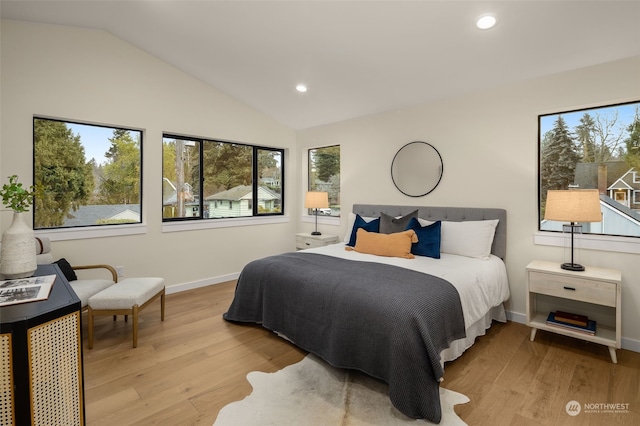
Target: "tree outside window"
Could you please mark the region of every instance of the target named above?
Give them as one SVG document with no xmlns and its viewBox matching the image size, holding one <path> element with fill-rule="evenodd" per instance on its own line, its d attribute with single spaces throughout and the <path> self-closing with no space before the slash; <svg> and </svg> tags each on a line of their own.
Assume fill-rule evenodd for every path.
<svg viewBox="0 0 640 426">
<path fill-rule="evenodd" d="M 40 229 L 141 223 L 141 156 L 142 132 L 137 130 L 34 117 L 34 182 L 37 188 L 34 205 L 34 229 Z"/>
<path fill-rule="evenodd" d="M 163 142 L 163 221 L 176 220 L 213 219 L 279 214 L 283 214 L 283 165 L 284 151 L 280 149 L 255 146 L 229 142 L 188 138 L 180 136 L 164 135 Z"/>
<path fill-rule="evenodd" d="M 200 217 L 200 205 L 199 200 L 200 184 L 200 147 L 201 141 L 196 140 L 163 138 L 163 218 Z"/>
<path fill-rule="evenodd" d="M 318 214 L 334 216 L 340 217 L 340 145 L 316 148 L 308 150 L 308 162 L 309 166 L 308 177 L 308 190 L 327 192 L 329 200 L 329 209 L 319 209 Z M 308 214 L 314 214 L 310 209 Z"/>
</svg>

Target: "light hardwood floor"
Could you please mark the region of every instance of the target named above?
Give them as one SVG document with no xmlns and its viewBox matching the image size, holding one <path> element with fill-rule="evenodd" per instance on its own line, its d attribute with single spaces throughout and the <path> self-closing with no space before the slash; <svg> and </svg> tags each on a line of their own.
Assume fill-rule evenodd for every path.
<svg viewBox="0 0 640 426">
<path fill-rule="evenodd" d="M 226 323 L 222 318 L 233 297 L 235 281 L 167 296 L 165 321 L 161 323 L 159 303 L 150 305 L 140 314 L 138 348 L 131 348 L 131 325 L 120 318 L 114 323 L 110 317 L 97 317 L 96 322 L 94 349 L 87 349 L 86 314 L 83 318 L 86 420 L 88 425 L 212 425 L 221 407 L 250 394 L 251 388 L 245 378 L 249 371 L 274 372 L 302 359 L 307 354 L 258 326 Z M 467 395 L 472 402 L 456 406 L 456 412 L 468 425 L 640 425 L 640 354 L 624 350 L 618 350 L 618 365 L 612 364 L 605 347 L 539 331 L 535 342 L 530 342 L 528 327 L 510 322 L 506 324 L 495 323 L 485 336 L 457 360 L 446 365 L 444 387 Z M 585 413 L 586 404 L 616 404 L 628 404 L 628 413 Z M 572 399 L 582 404 L 582 412 L 573 418 L 566 413 L 565 406 Z"/>
</svg>

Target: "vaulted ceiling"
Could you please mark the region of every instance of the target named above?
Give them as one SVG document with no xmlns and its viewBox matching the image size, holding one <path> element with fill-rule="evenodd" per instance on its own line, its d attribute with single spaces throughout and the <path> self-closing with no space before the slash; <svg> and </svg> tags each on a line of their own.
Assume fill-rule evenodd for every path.
<svg viewBox="0 0 640 426">
<path fill-rule="evenodd" d="M 294 129 L 301 129 L 374 113 L 399 109 L 605 62 L 640 55 L 640 1 L 338 1 L 177 1 L 21 1 L 2 0 L 0 5 L 1 18 L 81 27 L 104 30 L 230 95 Z M 497 25 L 488 31 L 475 28 L 476 17 L 491 12 L 498 18 Z M 300 82 L 308 85 L 307 93 L 296 92 L 295 88 Z"/>
</svg>

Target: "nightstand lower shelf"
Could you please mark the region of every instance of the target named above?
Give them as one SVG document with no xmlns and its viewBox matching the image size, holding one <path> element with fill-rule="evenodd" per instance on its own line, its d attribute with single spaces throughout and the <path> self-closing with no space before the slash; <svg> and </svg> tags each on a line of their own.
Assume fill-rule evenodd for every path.
<svg viewBox="0 0 640 426">
<path fill-rule="evenodd" d="M 603 345 L 608 346 L 611 357 L 613 363 L 617 363 L 616 349 L 617 345 L 615 328 L 598 324 L 597 326 L 595 335 L 592 335 L 571 330 L 556 326 L 553 326 L 546 323 L 547 314 L 540 313 L 536 313 L 533 319 L 530 321 L 529 326 L 533 328 L 531 330 L 530 340 L 534 341 L 538 329 L 576 338 Z"/>
</svg>

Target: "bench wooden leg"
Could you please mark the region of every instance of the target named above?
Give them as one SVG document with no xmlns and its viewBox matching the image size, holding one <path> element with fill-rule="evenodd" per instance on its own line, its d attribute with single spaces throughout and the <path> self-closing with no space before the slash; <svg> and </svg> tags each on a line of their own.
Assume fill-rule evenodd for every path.
<svg viewBox="0 0 640 426">
<path fill-rule="evenodd" d="M 95 310 L 88 306 L 88 323 L 89 345 L 90 350 L 93 346 L 93 341 L 94 335 L 93 331 L 94 321 L 94 315 L 112 315 L 115 321 L 117 315 L 124 315 L 126 323 L 129 315 L 132 315 L 133 340 L 133 348 L 137 348 L 139 312 L 159 297 L 161 300 L 161 320 L 164 321 L 165 313 L 165 289 L 163 289 L 140 306 L 136 304 L 129 309 L 103 309 Z"/>
<path fill-rule="evenodd" d="M 138 328 L 138 305 L 134 305 L 132 309 L 133 323 L 133 348 L 137 348 Z"/>
<path fill-rule="evenodd" d="M 92 350 L 93 344 L 93 335 L 94 321 L 92 308 L 89 306 L 87 311 L 88 313 L 88 348 Z"/>
<path fill-rule="evenodd" d="M 165 291 L 163 288 L 161 296 L 161 321 L 164 321 L 165 313 Z"/>
</svg>

